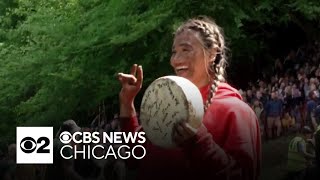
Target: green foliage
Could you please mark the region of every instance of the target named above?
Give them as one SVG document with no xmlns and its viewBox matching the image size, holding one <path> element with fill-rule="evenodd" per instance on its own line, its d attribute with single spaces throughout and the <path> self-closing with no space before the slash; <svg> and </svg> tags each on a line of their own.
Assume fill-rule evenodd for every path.
<svg viewBox="0 0 320 180">
<path fill-rule="evenodd" d="M 8 0 L 0 2 L 0 59 L 1 63 L 0 72 L 0 130 L 4 138 L 13 137 L 15 126 L 20 125 L 44 125 L 57 126 L 66 119 L 76 117 L 96 108 L 102 101 L 107 99 L 116 104 L 120 87 L 116 77 L 117 72 L 127 72 L 133 63 L 143 64 L 145 76 L 144 87 L 156 78 L 163 75 L 172 74 L 169 62 L 174 29 L 184 20 L 199 15 L 205 15 L 214 17 L 218 25 L 223 26 L 232 55 L 231 65 L 240 62 L 252 63 L 257 55 L 267 51 L 269 47 L 264 38 L 270 35 L 264 33 L 264 26 L 269 25 L 277 27 L 285 25 L 290 22 L 297 22 L 296 19 L 319 23 L 319 2 L 303 0 L 291 1 L 245 1 L 247 2 L 221 0 L 185 1 L 180 0 L 174 1 L 168 0 L 158 1 L 148 0 L 144 1 L 136 0 L 95 0 L 91 1 L 83 0 Z M 84 116 L 81 122 L 87 126 L 90 122 L 89 116 Z"/>
</svg>

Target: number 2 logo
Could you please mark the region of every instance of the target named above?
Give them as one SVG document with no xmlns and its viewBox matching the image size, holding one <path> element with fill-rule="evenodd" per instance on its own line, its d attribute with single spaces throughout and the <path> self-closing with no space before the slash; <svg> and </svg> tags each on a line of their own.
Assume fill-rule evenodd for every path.
<svg viewBox="0 0 320 180">
<path fill-rule="evenodd" d="M 45 137 L 41 137 L 37 139 L 37 141 L 31 137 L 26 137 L 22 139 L 20 143 L 20 147 L 23 152 L 29 154 L 29 153 L 33 153 L 36 150 L 37 149 L 37 151 L 35 152 L 38 153 L 50 153 L 50 149 L 47 149 L 47 148 L 50 143 L 50 142 L 49 138 Z M 40 143 L 40 147 L 38 149 L 37 148 L 38 143 L 39 145 Z"/>
</svg>

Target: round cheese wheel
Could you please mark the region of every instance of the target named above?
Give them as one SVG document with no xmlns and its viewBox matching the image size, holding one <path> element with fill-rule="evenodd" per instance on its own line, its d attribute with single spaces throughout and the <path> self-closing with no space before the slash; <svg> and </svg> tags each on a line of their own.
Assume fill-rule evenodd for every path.
<svg viewBox="0 0 320 180">
<path fill-rule="evenodd" d="M 203 102 L 201 94 L 199 90 L 192 82 L 185 78 L 176 76 L 165 76 L 159 78 L 152 82 L 145 92 L 142 101 L 140 111 L 140 118 L 141 124 L 149 140 L 155 145 L 166 148 L 170 148 L 177 147 L 173 140 L 173 128 L 176 122 L 187 121 L 193 128 L 197 128 L 200 126 L 204 112 Z"/>
</svg>

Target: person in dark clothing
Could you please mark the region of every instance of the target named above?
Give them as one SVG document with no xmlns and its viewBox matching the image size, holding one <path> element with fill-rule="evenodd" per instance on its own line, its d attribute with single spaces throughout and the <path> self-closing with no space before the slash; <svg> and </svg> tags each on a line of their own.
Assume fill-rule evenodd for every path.
<svg viewBox="0 0 320 180">
<path fill-rule="evenodd" d="M 318 103 L 317 102 L 318 95 L 317 95 L 316 91 L 310 91 L 309 94 L 309 98 L 310 98 L 307 103 L 307 113 L 306 124 L 310 126 L 311 127 L 313 127 L 312 120 L 312 113 L 317 106 Z"/>
<path fill-rule="evenodd" d="M 267 127 L 267 134 L 269 138 L 272 138 L 273 135 L 272 130 L 275 125 L 277 129 L 277 134 L 276 132 L 277 137 L 279 137 L 281 133 L 281 117 L 283 109 L 282 107 L 283 105 L 282 101 L 278 99 L 276 91 L 271 93 L 271 98 L 268 102 L 266 106 Z"/>
<path fill-rule="evenodd" d="M 62 142 L 60 142 L 59 137 L 60 133 L 66 131 L 71 133 L 72 134 L 77 131 L 81 131 L 81 128 L 72 120 L 66 120 L 62 125 L 58 133 L 57 132 L 57 136 L 54 140 L 53 145 L 54 160 L 54 164 L 48 165 L 46 175 L 46 179 L 51 180 L 86 180 L 86 178 L 83 178 L 79 173 L 75 171 L 74 163 L 75 163 L 74 159 L 71 159 L 67 160 L 62 158 L 60 154 L 60 151 L 63 146 Z M 65 149 L 61 152 L 67 157 L 70 156 L 72 153 L 71 149 L 67 148 L 69 149 Z M 75 144 L 72 140 L 69 144 L 72 146 L 75 146 Z"/>
</svg>

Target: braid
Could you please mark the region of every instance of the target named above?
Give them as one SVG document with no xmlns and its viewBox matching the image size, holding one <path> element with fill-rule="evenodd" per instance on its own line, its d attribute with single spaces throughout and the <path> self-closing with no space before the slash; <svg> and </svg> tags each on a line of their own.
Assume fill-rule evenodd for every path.
<svg viewBox="0 0 320 180">
<path fill-rule="evenodd" d="M 209 106 L 210 106 L 212 102 L 212 98 L 213 98 L 219 86 L 220 82 L 224 82 L 225 80 L 224 76 L 225 72 L 225 68 L 227 64 L 226 57 L 226 50 L 224 37 L 221 28 L 213 21 L 206 17 L 201 17 L 196 19 L 191 19 L 181 26 L 177 30 L 176 34 L 180 33 L 185 30 L 190 29 L 195 31 L 199 33 L 200 37 L 204 47 L 207 51 L 213 48 L 216 48 L 216 55 L 215 59 L 209 68 L 208 67 L 210 77 L 212 82 L 209 93 L 207 97 L 204 108 L 205 112 Z"/>
<path fill-rule="evenodd" d="M 208 97 L 205 104 L 204 108 L 205 112 L 211 104 L 212 103 L 212 99 L 214 95 L 217 90 L 219 85 L 219 81 L 217 80 L 213 80 L 211 87 L 210 85 L 210 90 L 208 96 Z"/>
<path fill-rule="evenodd" d="M 216 58 L 217 63 L 213 63 L 211 69 L 215 70 L 215 77 L 217 77 L 212 80 L 213 81 L 211 86 L 210 89 L 206 103 L 204 107 L 205 111 L 206 111 L 209 106 L 211 105 L 212 101 L 212 99 L 219 86 L 220 82 L 224 82 L 225 80 L 223 76 L 224 69 L 221 67 L 220 63 L 222 59 L 221 55 L 218 55 Z"/>
</svg>

